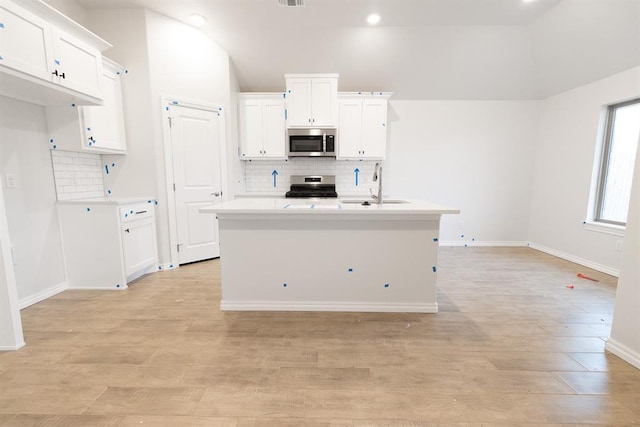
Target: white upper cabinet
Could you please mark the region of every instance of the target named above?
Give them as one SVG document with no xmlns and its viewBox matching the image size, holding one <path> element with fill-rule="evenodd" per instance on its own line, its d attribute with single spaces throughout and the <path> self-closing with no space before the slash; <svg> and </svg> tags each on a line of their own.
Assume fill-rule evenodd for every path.
<svg viewBox="0 0 640 427">
<path fill-rule="evenodd" d="M 35 0 L 25 0 L 19 3 L 9 0 L 0 0 L 0 95 L 11 97 L 42 105 L 70 105 L 101 104 L 102 100 L 100 87 L 102 68 L 101 52 L 111 45 L 46 4 Z"/>
<path fill-rule="evenodd" d="M 239 95 L 238 103 L 239 113 L 240 158 L 245 160 L 256 159 L 281 159 L 286 157 L 285 134 L 285 105 L 283 95 L 279 93 L 248 93 Z"/>
<path fill-rule="evenodd" d="M 68 33 L 59 29 L 54 27 L 53 29 L 54 61 L 54 69 L 52 72 L 54 82 L 68 88 L 87 95 L 97 98 L 101 98 L 100 84 L 102 71 L 102 57 L 100 51 Z"/>
<path fill-rule="evenodd" d="M 286 84 L 287 127 L 292 128 L 326 127 L 335 128 L 338 122 L 337 103 L 338 74 L 285 74 Z"/>
<path fill-rule="evenodd" d="M 1 0 L 0 5 L 0 55 L 0 65 L 45 80 L 51 80 L 51 74 L 50 67 L 54 60 L 51 26 L 46 20 L 5 0 Z"/>
<path fill-rule="evenodd" d="M 126 154 L 126 144 L 121 83 L 123 68 L 114 62 L 103 57 L 102 77 L 100 85 L 102 89 L 103 106 L 55 106 L 46 108 L 46 113 L 50 139 L 50 145 L 52 149 L 61 149 L 71 151 L 80 151 L 104 154 Z"/>
<path fill-rule="evenodd" d="M 337 158 L 350 159 L 384 159 L 386 153 L 387 131 L 387 117 L 388 99 L 391 94 L 385 93 L 379 94 L 349 94 L 341 95 L 339 101 L 338 152 Z"/>
</svg>

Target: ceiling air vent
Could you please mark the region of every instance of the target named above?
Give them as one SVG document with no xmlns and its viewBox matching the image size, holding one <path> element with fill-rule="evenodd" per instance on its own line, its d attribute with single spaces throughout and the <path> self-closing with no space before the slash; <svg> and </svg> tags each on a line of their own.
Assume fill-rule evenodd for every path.
<svg viewBox="0 0 640 427">
<path fill-rule="evenodd" d="M 278 0 L 279 5 L 285 7 L 304 7 L 305 5 L 305 0 Z"/>
</svg>

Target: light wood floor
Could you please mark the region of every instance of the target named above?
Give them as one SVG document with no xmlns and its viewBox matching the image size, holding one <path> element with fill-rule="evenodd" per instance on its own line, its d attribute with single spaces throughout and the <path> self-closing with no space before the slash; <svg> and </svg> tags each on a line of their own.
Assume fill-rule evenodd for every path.
<svg viewBox="0 0 640 427">
<path fill-rule="evenodd" d="M 441 248 L 439 270 L 439 314 L 420 314 L 219 312 L 219 260 L 200 263 L 145 277 L 126 291 L 67 291 L 22 311 L 27 346 L 16 352 L 0 353 L 0 426 L 401 426 L 640 425 L 640 371 L 604 351 L 605 338 L 610 334 L 616 279 L 526 248 Z M 578 272 L 600 279 L 599 284 L 575 277 Z"/>
</svg>

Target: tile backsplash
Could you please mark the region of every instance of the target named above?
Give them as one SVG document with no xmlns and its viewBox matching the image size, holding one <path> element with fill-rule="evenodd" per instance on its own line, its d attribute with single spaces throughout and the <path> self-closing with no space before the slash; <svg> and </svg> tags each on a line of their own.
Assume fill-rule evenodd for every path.
<svg viewBox="0 0 640 427">
<path fill-rule="evenodd" d="M 339 195 L 368 195 L 376 160 L 349 161 L 323 158 L 293 158 L 288 160 L 256 160 L 244 162 L 244 170 L 245 188 L 247 193 L 284 193 L 290 189 L 290 175 L 327 174 L 336 176 L 336 189 Z M 274 180 L 274 171 L 278 172 Z M 356 168 L 358 170 L 356 183 Z"/>
<path fill-rule="evenodd" d="M 51 150 L 51 154 L 57 195 L 57 200 L 75 200 L 79 199 L 104 197 L 104 182 L 101 164 L 101 156 L 97 154 L 73 152 L 58 150 Z"/>
</svg>

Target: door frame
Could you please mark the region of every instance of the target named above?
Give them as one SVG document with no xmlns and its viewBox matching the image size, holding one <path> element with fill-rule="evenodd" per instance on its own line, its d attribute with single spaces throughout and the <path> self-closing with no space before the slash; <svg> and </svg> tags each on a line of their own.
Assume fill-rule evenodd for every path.
<svg viewBox="0 0 640 427">
<path fill-rule="evenodd" d="M 169 124 L 169 119 L 172 106 L 176 106 L 207 111 L 218 114 L 220 118 L 219 128 L 220 136 L 220 143 L 219 150 L 220 158 L 221 192 L 222 190 L 221 200 L 225 201 L 228 194 L 227 165 L 227 158 L 226 119 L 225 108 L 220 104 L 212 104 L 202 101 L 185 99 L 184 97 L 173 97 L 166 95 L 161 95 L 161 102 L 162 122 L 165 166 L 165 186 L 169 227 L 170 264 L 162 265 L 163 269 L 177 268 L 179 265 L 179 260 L 177 248 L 178 237 L 177 226 L 177 218 L 175 202 L 175 193 L 173 189 L 174 175 L 173 154 L 171 136 L 171 130 Z"/>
</svg>

